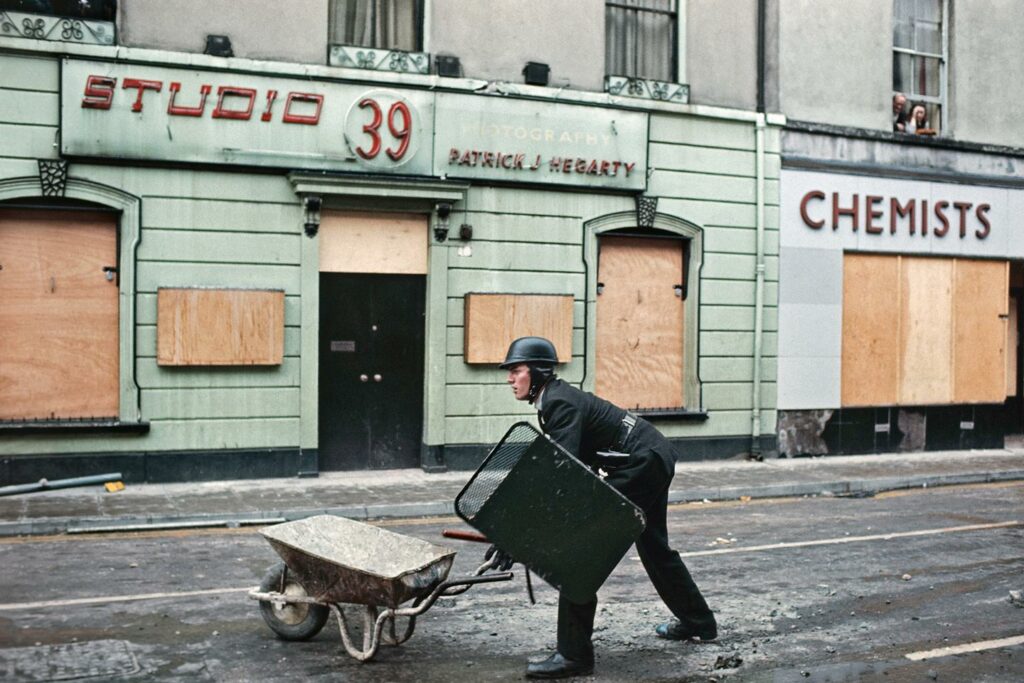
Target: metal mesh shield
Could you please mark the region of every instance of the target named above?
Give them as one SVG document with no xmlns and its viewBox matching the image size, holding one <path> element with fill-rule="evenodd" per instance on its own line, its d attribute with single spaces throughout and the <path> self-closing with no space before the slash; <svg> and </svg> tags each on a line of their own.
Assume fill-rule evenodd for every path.
<svg viewBox="0 0 1024 683">
<path fill-rule="evenodd" d="M 538 431 L 527 423 L 517 423 L 511 427 L 501 440 L 492 450 L 486 459 L 456 499 L 457 514 L 468 522 L 475 517 L 505 479 L 508 473 L 519 461 L 521 457 L 530 447 L 539 436 Z"/>
<path fill-rule="evenodd" d="M 455 507 L 457 514 L 470 525 L 486 535 L 490 540 L 558 589 L 570 600 L 584 603 L 594 595 L 644 527 L 644 518 L 640 510 L 573 456 L 526 423 L 517 423 L 511 427 L 456 498 Z"/>
</svg>

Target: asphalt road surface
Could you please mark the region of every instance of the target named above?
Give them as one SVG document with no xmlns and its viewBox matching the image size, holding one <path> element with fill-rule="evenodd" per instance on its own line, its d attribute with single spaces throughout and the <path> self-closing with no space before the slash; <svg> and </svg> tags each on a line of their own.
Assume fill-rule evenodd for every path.
<svg viewBox="0 0 1024 683">
<path fill-rule="evenodd" d="M 860 499 L 828 497 L 676 506 L 670 509 L 669 533 L 720 620 L 720 641 L 702 646 L 655 639 L 653 626 L 668 617 L 632 548 L 601 591 L 596 628 L 596 681 L 1024 681 L 1024 605 L 1011 599 L 1011 591 L 1024 591 L 1024 484 L 1013 484 L 919 490 Z M 277 558 L 254 528 L 0 540 L 0 681 L 86 680 L 105 681 L 509 681 L 522 679 L 525 661 L 554 647 L 556 591 L 536 579 L 537 605 L 528 604 L 520 565 L 514 582 L 476 586 L 462 596 L 441 600 L 419 619 L 414 636 L 401 647 L 383 646 L 373 662 L 362 664 L 346 655 L 333 620 L 310 642 L 278 641 L 245 593 Z M 441 529 L 462 526 L 456 519 L 424 519 L 386 525 L 391 529 L 458 549 L 452 576 L 471 574 L 481 561 L 481 545 L 440 539 Z"/>
</svg>

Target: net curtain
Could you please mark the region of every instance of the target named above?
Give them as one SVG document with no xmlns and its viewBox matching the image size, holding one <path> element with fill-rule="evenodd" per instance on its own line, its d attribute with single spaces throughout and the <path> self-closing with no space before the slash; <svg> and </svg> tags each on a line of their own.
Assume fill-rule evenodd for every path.
<svg viewBox="0 0 1024 683">
<path fill-rule="evenodd" d="M 411 51 L 417 50 L 417 30 L 419 18 L 419 0 L 332 0 L 330 22 L 332 43 L 338 44 Z"/>
<path fill-rule="evenodd" d="M 613 0 L 606 3 L 606 74 L 674 82 L 675 76 L 673 64 L 676 16 L 676 0 Z"/>
</svg>

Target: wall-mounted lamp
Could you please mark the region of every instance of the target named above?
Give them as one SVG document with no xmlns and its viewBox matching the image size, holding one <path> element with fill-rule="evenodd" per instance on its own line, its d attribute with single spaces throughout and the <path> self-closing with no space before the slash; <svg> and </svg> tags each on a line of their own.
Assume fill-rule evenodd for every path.
<svg viewBox="0 0 1024 683">
<path fill-rule="evenodd" d="M 221 57 L 233 57 L 234 55 L 230 38 L 226 35 L 207 34 L 206 39 L 206 44 L 204 50 L 204 54 Z"/>
<path fill-rule="evenodd" d="M 437 221 L 433 228 L 435 239 L 439 242 L 443 242 L 447 240 L 449 229 L 448 221 L 452 210 L 452 204 L 447 202 L 441 202 L 436 205 L 435 210 L 437 217 Z"/>
<path fill-rule="evenodd" d="M 548 64 L 530 61 L 526 63 L 522 71 L 525 84 L 544 86 L 549 84 L 550 68 Z"/>
<path fill-rule="evenodd" d="M 315 195 L 310 195 L 305 197 L 303 201 L 305 216 L 304 230 L 306 235 L 311 238 L 317 235 L 321 218 L 320 214 L 322 206 L 322 197 Z"/>
</svg>

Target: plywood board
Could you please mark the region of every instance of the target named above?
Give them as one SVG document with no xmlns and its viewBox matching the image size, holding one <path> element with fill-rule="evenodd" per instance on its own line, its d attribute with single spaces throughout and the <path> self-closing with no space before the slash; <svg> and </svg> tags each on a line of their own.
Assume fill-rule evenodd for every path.
<svg viewBox="0 0 1024 683">
<path fill-rule="evenodd" d="M 318 238 L 320 242 L 320 272 L 398 274 L 427 274 L 428 222 L 426 215 L 387 213 L 367 213 L 323 211 Z"/>
<path fill-rule="evenodd" d="M 159 288 L 157 300 L 157 359 L 159 365 L 172 366 L 207 365 L 281 365 L 283 358 L 284 332 L 284 291 L 226 289 Z"/>
<path fill-rule="evenodd" d="M 100 212 L 30 211 L 0 210 L 0 419 L 116 418 L 119 413 L 119 318 L 118 285 L 116 279 L 108 280 L 103 267 L 117 267 L 117 218 Z"/>
<path fill-rule="evenodd" d="M 624 408 L 677 408 L 685 406 L 684 385 L 684 322 L 685 302 L 676 294 L 675 286 L 685 282 L 682 241 L 625 237 L 603 237 L 600 241 L 598 282 L 603 285 L 597 298 L 596 393 Z"/>
<path fill-rule="evenodd" d="M 953 259 L 915 257 L 901 257 L 901 371 L 899 401 L 901 405 L 949 404 L 953 400 L 953 368 L 952 345 L 953 312 L 952 301 L 954 265 Z"/>
<path fill-rule="evenodd" d="M 1006 332 L 1008 296 L 1008 262 L 956 259 L 953 298 L 954 331 L 953 337 L 954 379 L 953 403 L 1004 403 L 1006 395 Z"/>
<path fill-rule="evenodd" d="M 1006 372 L 1006 397 L 1017 396 L 1018 362 L 1019 328 L 1018 305 L 1016 297 L 1010 296 L 1009 301 L 1007 322 L 1006 329 L 1005 362 Z"/>
<path fill-rule="evenodd" d="M 841 403 L 843 407 L 882 405 L 891 405 L 897 402 L 900 365 L 900 257 L 896 256 L 848 253 L 843 258 L 843 302 L 841 384 Z"/>
<path fill-rule="evenodd" d="M 572 359 L 573 295 L 547 295 L 470 293 L 465 298 L 464 351 L 466 363 L 478 363 L 497 364 L 503 361 L 511 341 L 521 336 L 540 336 L 550 339 L 555 346 L 560 363 L 567 363 Z"/>
</svg>

